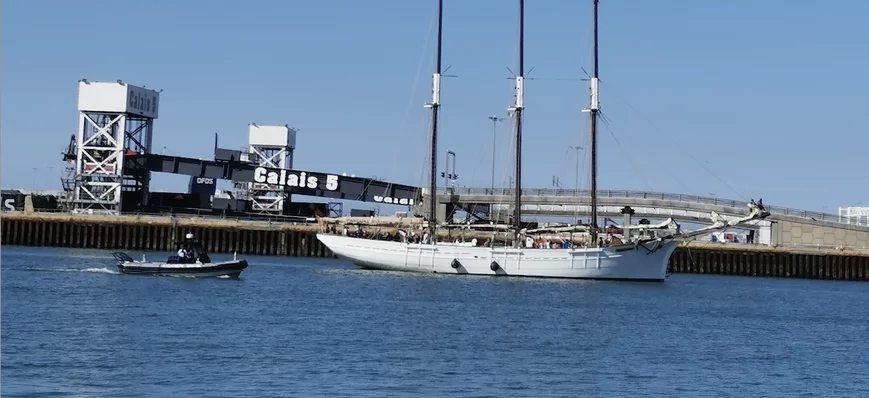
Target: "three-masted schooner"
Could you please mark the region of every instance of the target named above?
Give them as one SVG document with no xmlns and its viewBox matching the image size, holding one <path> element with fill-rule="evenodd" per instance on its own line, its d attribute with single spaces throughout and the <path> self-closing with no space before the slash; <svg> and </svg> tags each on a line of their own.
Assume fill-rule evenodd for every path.
<svg viewBox="0 0 869 398">
<path fill-rule="evenodd" d="M 624 230 L 639 230 L 635 237 L 615 245 L 603 245 L 598 238 L 597 215 L 597 120 L 599 108 L 598 47 L 598 0 L 593 0 L 594 14 L 594 69 L 590 82 L 591 102 L 586 111 L 590 114 L 591 132 L 591 219 L 589 225 L 546 229 L 523 230 L 521 226 L 521 173 L 522 123 L 524 75 L 524 0 L 519 0 L 519 67 L 515 82 L 515 103 L 509 109 L 515 125 L 515 200 L 511 228 L 514 246 L 478 246 L 436 242 L 438 224 L 436 220 L 436 169 L 438 109 L 440 105 L 441 49 L 443 0 L 438 0 L 437 60 L 432 84 L 433 88 L 432 102 L 426 105 L 431 111 L 430 137 L 431 145 L 430 183 L 428 196 L 430 237 L 428 242 L 390 241 L 323 233 L 317 235 L 318 239 L 339 257 L 363 268 L 385 270 L 476 275 L 497 275 L 568 278 L 664 281 L 669 258 L 681 241 L 768 216 L 761 203 L 748 203 L 749 212 L 746 216 L 729 221 L 712 212 L 712 225 L 690 232 L 682 231 L 671 218 L 658 225 L 627 225 L 620 227 Z M 527 236 L 545 233 L 551 234 L 570 233 L 583 233 L 588 235 L 587 244 L 577 247 L 572 241 L 569 248 L 542 248 L 522 247 Z"/>
</svg>

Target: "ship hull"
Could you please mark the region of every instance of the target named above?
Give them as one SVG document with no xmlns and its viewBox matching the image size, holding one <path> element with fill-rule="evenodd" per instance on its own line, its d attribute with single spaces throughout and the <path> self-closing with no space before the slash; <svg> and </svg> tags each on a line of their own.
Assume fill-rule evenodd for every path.
<svg viewBox="0 0 869 398">
<path fill-rule="evenodd" d="M 679 241 L 669 241 L 662 243 L 651 242 L 640 245 L 627 245 L 601 248 L 547 249 L 470 247 L 445 243 L 436 245 L 414 244 L 399 242 L 363 239 L 329 234 L 317 234 L 318 239 L 339 257 L 361 268 L 394 271 L 440 273 L 464 275 L 476 275 L 642 281 L 664 281 L 670 256 L 678 245 Z"/>
</svg>

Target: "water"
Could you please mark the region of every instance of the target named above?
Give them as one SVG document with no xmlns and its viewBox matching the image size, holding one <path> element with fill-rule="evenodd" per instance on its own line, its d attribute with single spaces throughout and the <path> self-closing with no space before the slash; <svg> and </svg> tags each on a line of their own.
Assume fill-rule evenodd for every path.
<svg viewBox="0 0 869 398">
<path fill-rule="evenodd" d="M 676 275 L 663 284 L 446 276 L 364 271 L 338 260 L 253 257 L 241 280 L 173 278 L 116 274 L 107 251 L 2 247 L 2 391 L 5 396 L 51 395 L 82 396 L 374 396 L 616 396 L 869 396 L 869 358 L 864 343 L 869 333 L 869 285 L 846 282 Z"/>
</svg>

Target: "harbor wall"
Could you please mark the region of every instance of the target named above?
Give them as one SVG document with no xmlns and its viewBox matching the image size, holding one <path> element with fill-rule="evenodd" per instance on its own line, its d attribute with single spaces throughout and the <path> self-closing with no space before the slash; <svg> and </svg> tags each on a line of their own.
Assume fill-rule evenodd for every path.
<svg viewBox="0 0 869 398">
<path fill-rule="evenodd" d="M 869 252 L 822 250 L 807 248 L 777 248 L 760 246 L 690 243 L 681 246 L 672 254 L 667 271 L 674 273 L 710 274 L 744 276 L 859 281 L 869 281 Z"/>
<path fill-rule="evenodd" d="M 869 228 L 863 225 L 854 225 L 792 218 L 787 220 L 782 219 L 772 224 L 773 243 L 784 246 L 797 246 L 801 245 L 822 246 L 837 246 L 861 249 L 869 249 Z"/>
<path fill-rule="evenodd" d="M 4 245 L 83 248 L 146 251 L 174 251 L 174 242 L 192 232 L 209 252 L 306 257 L 334 257 L 330 251 L 316 239 L 317 226 L 186 218 L 47 214 L 5 213 L 0 219 L 0 241 Z M 859 281 L 869 281 L 869 252 L 791 248 L 692 242 L 681 246 L 674 252 L 668 268 L 670 273 L 685 273 Z"/>
<path fill-rule="evenodd" d="M 252 222 L 242 222 L 189 218 L 105 216 L 89 215 L 31 215 L 8 213 L 0 217 L 0 239 L 3 245 L 13 245 L 47 247 L 59 247 L 172 252 L 176 250 L 174 242 L 183 239 L 187 233 L 193 233 L 209 253 L 228 253 L 309 257 L 333 257 L 333 253 L 316 239 L 317 228 L 313 226 Z"/>
</svg>

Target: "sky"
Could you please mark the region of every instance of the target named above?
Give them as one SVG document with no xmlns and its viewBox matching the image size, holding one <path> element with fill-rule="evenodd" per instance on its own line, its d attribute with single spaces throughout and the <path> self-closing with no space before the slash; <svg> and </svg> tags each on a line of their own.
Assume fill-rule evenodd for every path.
<svg viewBox="0 0 869 398">
<path fill-rule="evenodd" d="M 195 158 L 212 158 L 213 134 L 219 132 L 221 148 L 245 147 L 248 123 L 288 125 L 298 128 L 295 168 L 376 177 L 399 183 L 426 186 L 426 159 L 431 78 L 434 67 L 436 4 L 435 0 L 261 0 L 245 2 L 143 1 L 4 0 L 0 23 L 0 181 L 3 188 L 60 190 L 61 153 L 77 126 L 77 80 L 124 81 L 163 90 L 151 151 Z M 599 123 L 599 189 L 660 191 L 738 199 L 761 198 L 767 204 L 835 213 L 838 206 L 869 205 L 869 186 L 864 177 L 869 166 L 869 55 L 864 44 L 869 35 L 869 1 L 843 0 L 825 3 L 785 0 L 710 2 L 691 1 L 601 0 L 599 21 L 601 109 L 607 123 Z M 592 69 L 591 1 L 525 1 L 526 107 L 523 122 L 523 186 L 548 189 L 556 178 L 563 188 L 588 188 L 588 125 L 588 75 Z M 456 151 L 458 186 L 490 187 L 492 173 L 493 125 L 488 116 L 505 117 L 513 99 L 512 71 L 517 71 L 518 2 L 499 0 L 444 0 L 443 67 L 448 69 L 442 83 L 438 165 L 443 165 L 446 150 Z M 505 119 L 495 126 L 496 185 L 507 185 L 512 175 L 512 119 Z M 184 191 L 189 178 L 161 174 L 154 177 L 153 190 Z"/>
</svg>

